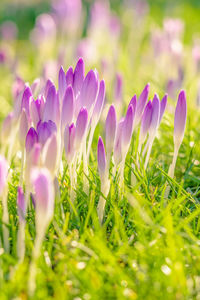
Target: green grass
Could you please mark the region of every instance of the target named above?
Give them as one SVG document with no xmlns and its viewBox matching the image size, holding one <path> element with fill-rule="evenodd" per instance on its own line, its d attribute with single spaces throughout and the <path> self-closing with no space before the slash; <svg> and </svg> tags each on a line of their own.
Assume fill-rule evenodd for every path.
<svg viewBox="0 0 200 300">
<path fill-rule="evenodd" d="M 83 191 L 83 179 L 85 175 L 80 170 L 76 191 L 76 199 L 74 210 L 70 212 L 69 181 L 68 170 L 58 178 L 60 185 L 60 195 L 56 200 L 54 217 L 48 229 L 37 264 L 37 286 L 35 295 L 32 299 L 80 300 L 141 299 L 173 299 L 200 299 L 200 158 L 199 127 L 200 111 L 195 105 L 198 76 L 192 72 L 190 67 L 191 55 L 190 55 L 192 36 L 199 11 L 187 4 L 177 12 L 186 22 L 186 33 L 184 40 L 186 44 L 185 73 L 184 86 L 187 92 L 188 108 L 188 117 L 185 136 L 179 154 L 174 179 L 169 178 L 167 174 L 173 153 L 173 115 L 170 110 L 166 112 L 153 147 L 147 171 L 137 169 L 133 170 L 132 165 L 135 161 L 136 137 L 135 134 L 126 161 L 124 179 L 125 184 L 123 192 L 110 171 L 111 187 L 106 203 L 105 217 L 103 226 L 99 225 L 96 208 L 100 195 L 100 182 L 97 170 L 96 151 L 98 137 L 103 131 L 103 124 L 99 125 L 96 130 L 90 159 L 88 183 L 90 188 L 87 196 Z M 165 91 L 164 70 L 160 69 L 157 75 L 154 61 L 149 61 L 151 46 L 149 40 L 150 32 L 157 22 L 161 24 L 162 15 L 155 20 L 156 8 L 152 6 L 151 14 L 146 18 L 142 27 L 137 32 L 131 26 L 131 20 L 121 11 L 122 22 L 127 25 L 120 44 L 118 64 L 114 67 L 123 73 L 125 82 L 124 101 L 127 104 L 134 93 L 139 93 L 147 82 L 151 82 L 151 98 L 156 90 L 161 97 Z M 28 295 L 27 285 L 32 252 L 35 236 L 34 213 L 33 206 L 28 213 L 26 229 L 26 256 L 24 262 L 19 264 L 17 259 L 16 246 L 18 223 L 16 204 L 17 187 L 19 178 L 19 161 L 15 158 L 12 165 L 13 174 L 9 185 L 9 208 L 10 222 L 9 226 L 11 250 L 9 254 L 4 252 L 1 244 L 0 253 L 0 299 L 31 299 Z M 34 49 L 25 41 L 18 41 L 13 46 L 20 59 L 19 71 L 25 80 L 32 80 L 41 74 L 41 61 L 43 57 L 35 54 Z M 12 76 L 7 68 L 0 67 L 1 81 L 0 86 L 1 120 L 12 108 L 11 93 Z M 108 102 L 112 102 L 111 83 L 108 78 L 106 82 L 107 88 Z M 164 199 L 164 192 L 167 182 L 172 188 L 168 199 Z M 132 186 L 130 177 L 136 176 L 136 183 Z M 174 99 L 169 99 L 169 104 L 174 107 Z M 0 233 L 2 241 L 2 224 L 0 220 Z M 187 16 L 187 9 L 191 12 Z M 192 17 L 191 25 L 189 15 Z M 99 62 L 94 66 L 99 67 Z"/>
</svg>

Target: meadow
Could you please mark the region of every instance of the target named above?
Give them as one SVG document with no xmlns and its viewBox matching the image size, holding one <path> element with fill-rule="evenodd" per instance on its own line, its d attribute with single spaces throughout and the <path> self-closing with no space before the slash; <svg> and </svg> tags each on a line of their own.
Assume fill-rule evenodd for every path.
<svg viewBox="0 0 200 300">
<path fill-rule="evenodd" d="M 0 300 L 47 299 L 100 300 L 123 299 L 200 299 L 200 147 L 199 137 L 200 127 L 200 6 L 199 1 L 124 0 L 102 1 L 77 0 L 0 1 L 0 129 Z"/>
</svg>

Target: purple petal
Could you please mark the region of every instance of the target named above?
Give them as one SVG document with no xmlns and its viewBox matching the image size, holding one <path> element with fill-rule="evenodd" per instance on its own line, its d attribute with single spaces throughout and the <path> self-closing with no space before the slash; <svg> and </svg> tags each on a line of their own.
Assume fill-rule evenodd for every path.
<svg viewBox="0 0 200 300">
<path fill-rule="evenodd" d="M 59 99 L 62 104 L 63 99 L 66 89 L 67 86 L 65 73 L 62 66 L 61 67 L 59 73 L 58 83 L 59 95 Z"/>
<path fill-rule="evenodd" d="M 50 120 L 57 124 L 59 123 L 59 119 L 60 109 L 59 100 L 56 91 L 55 86 L 51 86 L 48 91 L 47 97 L 44 109 L 43 121 L 48 121 Z"/>
<path fill-rule="evenodd" d="M 89 111 L 92 105 L 95 103 L 98 89 L 98 83 L 95 72 L 92 70 L 90 70 L 87 74 L 84 80 L 81 90 L 80 94 L 81 102 L 81 106 L 85 106 L 87 109 Z"/>
<path fill-rule="evenodd" d="M 78 94 L 79 94 L 83 84 L 84 78 L 85 69 L 84 62 L 82 58 L 81 57 L 78 61 L 74 71 L 73 87 L 75 96 L 76 98 Z"/>
<path fill-rule="evenodd" d="M 157 94 L 155 94 L 152 102 L 152 115 L 150 127 L 149 132 L 151 135 L 155 135 L 159 124 L 160 112 L 160 101 Z"/>
<path fill-rule="evenodd" d="M 114 105 L 111 105 L 107 115 L 105 127 L 106 145 L 107 152 L 110 154 L 112 153 L 114 144 L 115 136 L 116 132 L 116 128 L 117 120 L 116 113 Z"/>
<path fill-rule="evenodd" d="M 30 152 L 32 149 L 34 145 L 34 144 L 38 142 L 38 137 L 37 133 L 33 127 L 31 127 L 28 132 L 26 136 L 26 139 L 25 144 L 27 153 L 31 153 Z"/>
<path fill-rule="evenodd" d="M 74 79 L 73 68 L 71 67 L 70 66 L 66 73 L 66 81 L 67 87 L 69 85 L 73 86 Z"/>
<path fill-rule="evenodd" d="M 49 79 L 48 79 L 45 86 L 44 93 L 45 98 L 46 100 L 50 87 L 54 86 L 53 82 Z"/>
<path fill-rule="evenodd" d="M 97 154 L 98 164 L 98 168 L 101 179 L 101 180 L 105 179 L 104 176 L 105 178 L 106 166 L 106 157 L 104 145 L 103 141 L 101 137 L 99 137 L 98 143 Z"/>
<path fill-rule="evenodd" d="M 31 86 L 31 90 L 33 95 L 35 95 L 37 92 L 40 86 L 40 78 L 36 78 Z"/>
<path fill-rule="evenodd" d="M 141 118 L 146 102 L 148 98 L 150 86 L 149 82 L 145 87 L 140 96 L 139 97 L 137 105 L 135 120 L 135 125 L 136 125 L 140 122 Z"/>
<path fill-rule="evenodd" d="M 36 102 L 32 97 L 30 104 L 30 115 L 32 120 L 34 124 L 34 126 L 36 126 L 40 119 L 39 113 Z"/>
<path fill-rule="evenodd" d="M 44 218 L 45 222 L 47 218 L 51 218 L 53 214 L 54 204 L 54 194 L 53 183 L 51 177 L 51 176 L 48 170 L 44 168 L 42 169 L 40 169 L 36 168 L 32 170 L 31 176 L 31 180 L 35 193 L 35 198 L 34 196 L 36 209 L 36 221 L 43 223 L 43 219 L 39 220 L 37 218 Z"/>
<path fill-rule="evenodd" d="M 30 112 L 29 108 L 30 104 L 30 98 L 32 95 L 32 93 L 30 87 L 26 87 L 23 94 L 22 98 L 21 107 L 21 111 L 24 108 L 26 111 L 28 118 L 30 117 Z"/>
<path fill-rule="evenodd" d="M 81 142 L 82 141 L 85 134 L 86 129 L 87 127 L 88 117 L 88 113 L 86 108 L 82 108 L 79 113 L 77 119 L 76 124 L 76 128 L 75 145 L 76 149 L 80 146 Z"/>
<path fill-rule="evenodd" d="M 184 136 L 185 126 L 186 124 L 187 110 L 186 95 L 184 90 L 183 90 L 179 93 L 178 100 L 176 107 L 174 123 L 174 143 L 180 145 L 182 142 Z"/>
<path fill-rule="evenodd" d="M 142 116 L 140 132 L 140 138 L 139 138 L 141 142 L 142 143 L 143 143 L 145 139 L 149 129 L 151 123 L 152 115 L 152 105 L 151 101 L 149 101 L 146 106 L 144 112 Z"/>
<path fill-rule="evenodd" d="M 57 131 L 56 126 L 56 124 L 50 120 L 47 122 L 42 122 L 40 121 L 37 126 L 38 140 L 41 145 L 44 146 L 44 145 L 49 137 L 55 132 Z"/>
<path fill-rule="evenodd" d="M 62 110 L 62 117 L 61 115 L 62 126 L 66 126 L 66 125 L 71 123 L 73 118 L 74 110 L 74 95 L 73 90 L 71 85 L 67 87 L 64 97 L 63 101 Z"/>
<path fill-rule="evenodd" d="M 55 174 L 57 163 L 57 159 L 58 149 L 56 133 L 54 133 L 47 141 L 44 146 L 43 152 L 44 158 L 44 166 L 53 174 Z"/>
<path fill-rule="evenodd" d="M 129 144 L 130 146 L 133 130 L 133 123 L 134 115 L 133 106 L 131 105 L 129 105 L 123 124 L 122 135 L 122 148 L 124 153 L 122 154 L 126 154 L 125 153 L 129 147 Z"/>
</svg>

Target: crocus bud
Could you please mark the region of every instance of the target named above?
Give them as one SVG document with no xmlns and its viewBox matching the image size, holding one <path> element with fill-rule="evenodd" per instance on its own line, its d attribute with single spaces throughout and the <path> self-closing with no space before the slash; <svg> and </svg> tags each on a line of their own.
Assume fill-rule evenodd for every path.
<svg viewBox="0 0 200 300">
<path fill-rule="evenodd" d="M 22 187 L 19 186 L 17 192 L 17 206 L 18 214 L 20 222 L 24 222 L 25 220 L 26 211 L 26 207 L 24 193 Z"/>
<path fill-rule="evenodd" d="M 39 92 L 40 84 L 40 78 L 36 78 L 31 86 L 31 90 L 33 95 L 37 94 L 38 90 Z"/>
<path fill-rule="evenodd" d="M 67 86 L 65 73 L 62 66 L 61 67 L 59 73 L 58 81 L 59 97 L 60 102 L 62 103 L 63 99 L 66 89 Z"/>
<path fill-rule="evenodd" d="M 27 86 L 24 91 L 22 98 L 21 107 L 21 111 L 24 108 L 26 112 L 28 118 L 30 118 L 30 98 L 32 97 L 32 93 L 30 87 Z"/>
<path fill-rule="evenodd" d="M 103 107 L 105 99 L 105 82 L 103 79 L 100 83 L 99 88 L 97 99 L 95 104 L 93 112 L 92 119 L 94 122 L 95 123 L 97 124 L 99 120 Z"/>
<path fill-rule="evenodd" d="M 39 112 L 38 110 L 36 101 L 32 98 L 30 102 L 30 115 L 33 122 L 34 126 L 36 126 L 40 120 Z"/>
<path fill-rule="evenodd" d="M 97 154 L 98 164 L 98 168 L 101 180 L 102 181 L 107 180 L 107 176 L 105 176 L 107 171 L 107 166 L 105 150 L 103 141 L 101 137 L 99 137 L 98 143 Z"/>
<path fill-rule="evenodd" d="M 53 182 L 49 171 L 45 168 L 40 169 L 38 168 L 34 168 L 31 173 L 31 181 L 34 191 L 35 206 L 36 214 L 36 232 L 43 229 L 42 226 L 46 228 L 49 224 L 50 221 L 53 216 L 54 206 L 54 193 Z"/>
<path fill-rule="evenodd" d="M 187 110 L 186 95 L 184 90 L 183 90 L 179 93 L 178 100 L 176 107 L 174 123 L 174 144 L 178 146 L 180 146 L 182 142 L 184 136 L 185 126 L 186 124 Z"/>
<path fill-rule="evenodd" d="M 62 127 L 66 126 L 66 125 L 71 123 L 73 118 L 74 108 L 74 95 L 73 90 L 71 85 L 67 87 L 63 100 L 62 111 L 61 119 L 62 125 Z"/>
<path fill-rule="evenodd" d="M 49 91 L 50 87 L 54 86 L 53 82 L 49 79 L 48 79 L 45 85 L 44 92 L 45 99 L 46 99 Z"/>
<path fill-rule="evenodd" d="M 148 98 L 150 86 L 149 82 L 145 87 L 140 96 L 139 97 L 137 105 L 136 113 L 135 118 L 135 125 L 136 125 L 140 122 L 141 118 L 146 102 Z"/>
<path fill-rule="evenodd" d="M 44 165 L 50 172 L 54 177 L 55 171 L 56 173 L 57 159 L 58 149 L 56 133 L 53 133 L 52 135 L 46 142 L 43 149 L 43 161 Z"/>
<path fill-rule="evenodd" d="M 66 126 L 64 134 L 64 142 L 66 158 L 68 163 L 71 163 L 74 157 L 75 151 L 75 147 L 74 143 L 75 139 L 76 129 L 75 125 L 72 123 L 69 127 L 69 125 Z"/>
<path fill-rule="evenodd" d="M 139 138 L 140 144 L 144 143 L 145 139 L 149 129 L 151 123 L 152 113 L 152 105 L 151 101 L 149 101 L 146 106 L 144 112 L 142 116 L 140 132 L 140 134 Z"/>
<path fill-rule="evenodd" d="M 22 148 L 24 148 L 25 144 L 25 141 L 27 134 L 29 126 L 27 115 L 25 109 L 23 109 L 20 116 L 19 129 L 19 141 Z"/>
<path fill-rule="evenodd" d="M 73 86 L 74 79 L 73 68 L 71 67 L 70 66 L 66 73 L 66 81 L 67 87 L 69 85 Z"/>
<path fill-rule="evenodd" d="M 43 147 L 49 137 L 55 132 L 57 131 L 56 126 L 56 124 L 50 120 L 47 122 L 42 122 L 40 121 L 37 126 L 38 141 Z"/>
<path fill-rule="evenodd" d="M 122 118 L 119 122 L 117 127 L 116 134 L 114 149 L 114 153 L 113 153 L 115 165 L 118 166 L 122 159 L 122 133 L 124 118 Z"/>
<path fill-rule="evenodd" d="M 152 102 L 152 115 L 149 131 L 149 135 L 152 137 L 156 135 L 156 132 L 159 124 L 160 112 L 160 101 L 157 95 L 158 94 L 155 94 Z"/>
<path fill-rule="evenodd" d="M 45 104 L 44 97 L 43 95 L 39 95 L 37 99 L 35 101 L 36 106 L 38 111 L 39 119 L 40 120 L 44 119 L 43 118 Z"/>
<path fill-rule="evenodd" d="M 34 145 L 34 144 L 38 142 L 38 136 L 36 130 L 32 127 L 31 127 L 28 132 L 26 136 L 25 147 L 26 145 L 26 152 L 29 153 L 30 153 L 30 152 L 32 149 Z"/>
<path fill-rule="evenodd" d="M 137 97 L 138 96 L 134 95 L 129 103 L 128 107 L 129 106 L 132 105 L 133 111 L 133 117 L 134 115 L 133 120 L 133 129 L 134 131 L 135 121 L 135 117 L 137 106 Z"/>
<path fill-rule="evenodd" d="M 168 95 L 166 93 L 165 95 L 161 101 L 160 106 L 160 110 L 159 125 L 161 121 L 166 108 L 167 103 L 167 99 Z"/>
<path fill-rule="evenodd" d="M 105 128 L 106 142 L 106 147 L 108 156 L 109 158 L 113 150 L 114 143 L 116 131 L 116 125 L 117 121 L 115 108 L 114 105 L 111 105 L 107 115 Z"/>
<path fill-rule="evenodd" d="M 92 70 L 90 70 L 87 74 L 85 78 L 81 89 L 80 96 L 80 100 L 81 106 L 85 106 L 87 108 L 88 112 L 94 103 L 95 104 L 98 88 L 98 83 L 95 72 Z"/>
<path fill-rule="evenodd" d="M 5 118 L 3 122 L 1 131 L 2 139 L 3 141 L 7 140 L 11 133 L 12 129 L 12 127 L 14 116 L 13 112 L 12 112 L 8 114 L 6 118 Z"/>
<path fill-rule="evenodd" d="M 60 109 L 58 96 L 56 92 L 56 89 L 54 85 L 52 85 L 49 89 L 47 95 L 46 101 L 44 109 L 43 121 L 47 121 L 51 120 L 56 124 L 58 125 L 60 116 Z"/>
<path fill-rule="evenodd" d="M 82 141 L 85 135 L 86 130 L 87 126 L 88 118 L 88 113 L 86 108 L 82 108 L 79 113 L 77 118 L 76 125 L 75 143 L 75 149 L 77 149 L 79 148 Z"/>
<path fill-rule="evenodd" d="M 83 84 L 84 78 L 85 69 L 84 62 L 82 58 L 81 57 L 78 61 L 74 71 L 73 86 L 75 96 L 77 99 L 77 95 L 79 94 Z"/>
<path fill-rule="evenodd" d="M 133 122 L 134 114 L 133 107 L 134 106 L 130 105 L 127 110 L 127 112 L 125 118 L 123 122 L 122 137 L 121 146 L 122 144 L 122 155 L 125 160 L 125 158 L 126 154 L 130 145 L 133 131 Z"/>
<path fill-rule="evenodd" d="M 8 165 L 6 160 L 1 154 L 0 156 L 0 195 L 2 195 L 6 182 L 8 171 Z"/>
</svg>

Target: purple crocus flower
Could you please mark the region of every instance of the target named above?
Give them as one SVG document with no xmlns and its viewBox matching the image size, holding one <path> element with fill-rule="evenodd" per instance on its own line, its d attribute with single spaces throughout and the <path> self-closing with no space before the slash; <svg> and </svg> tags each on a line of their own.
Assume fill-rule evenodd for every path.
<svg viewBox="0 0 200 300">
<path fill-rule="evenodd" d="M 54 85 L 51 85 L 49 89 L 47 95 L 46 101 L 44 109 L 43 121 L 47 121 L 51 120 L 57 125 L 59 124 L 60 114 L 60 108 L 58 96 L 56 92 L 56 89 Z"/>
<path fill-rule="evenodd" d="M 49 78 L 46 82 L 44 89 L 44 96 L 46 100 L 50 87 L 54 86 L 54 84 L 53 83 Z"/>
<path fill-rule="evenodd" d="M 116 126 L 117 122 L 116 113 L 114 105 L 111 105 L 107 115 L 105 128 L 106 142 L 106 146 L 108 157 L 108 161 L 110 158 L 110 156 L 113 150 L 114 143 L 116 131 Z"/>
<path fill-rule="evenodd" d="M 17 192 L 17 204 L 18 214 L 20 222 L 24 222 L 25 220 L 26 211 L 26 207 L 24 193 L 22 187 L 19 186 Z"/>
<path fill-rule="evenodd" d="M 32 93 L 30 87 L 27 86 L 24 91 L 22 98 L 21 105 L 21 111 L 24 107 L 25 111 L 26 109 L 27 117 L 30 118 L 30 98 L 32 97 Z"/>
<path fill-rule="evenodd" d="M 140 138 L 139 136 L 140 144 L 144 143 L 145 139 L 149 129 L 151 123 L 152 115 L 152 105 L 151 101 L 149 101 L 146 106 L 144 112 L 142 116 L 140 132 Z"/>
<path fill-rule="evenodd" d="M 88 113 L 86 108 L 82 108 L 79 113 L 77 118 L 76 125 L 75 145 L 75 149 L 78 149 L 80 146 L 83 139 L 84 138 L 87 126 L 88 118 Z"/>
<path fill-rule="evenodd" d="M 152 115 L 149 131 L 150 136 L 155 136 L 159 123 L 160 113 L 160 101 L 157 94 L 155 94 L 152 102 Z"/>
<path fill-rule="evenodd" d="M 74 157 L 75 151 L 75 144 L 74 146 L 76 132 L 76 128 L 74 124 L 73 122 L 70 126 L 68 124 L 65 129 L 64 138 L 65 152 L 68 163 L 72 163 Z"/>
<path fill-rule="evenodd" d="M 74 79 L 73 68 L 71 67 L 70 66 L 66 73 L 66 81 L 67 87 L 69 85 L 73 86 Z"/>
<path fill-rule="evenodd" d="M 30 102 L 30 115 L 33 122 L 34 126 L 36 126 L 40 120 L 39 110 L 38 109 L 36 101 L 32 98 Z"/>
<path fill-rule="evenodd" d="M 74 101 L 75 101 L 74 97 L 74 93 L 71 85 L 70 84 L 67 88 L 63 99 L 62 112 L 61 118 L 62 126 L 63 127 L 72 122 L 74 111 Z"/>
<path fill-rule="evenodd" d="M 96 73 L 92 70 L 90 70 L 87 74 L 85 78 L 81 89 L 80 96 L 80 100 L 81 106 L 85 106 L 89 112 L 93 104 L 95 104 L 97 94 L 98 90 L 98 81 L 96 75 Z"/>
<path fill-rule="evenodd" d="M 185 126 L 186 124 L 187 110 L 186 95 L 184 90 L 183 90 L 179 93 L 178 100 L 176 107 L 174 123 L 174 144 L 178 146 L 180 146 L 182 142 L 184 136 Z"/>
<path fill-rule="evenodd" d="M 85 71 L 85 67 L 84 62 L 82 58 L 80 58 L 77 63 L 74 71 L 73 84 L 74 93 L 76 98 L 77 98 L 78 94 L 79 94 L 83 84 Z"/>
<path fill-rule="evenodd" d="M 102 181 L 104 181 L 105 177 L 107 178 L 107 176 L 105 176 L 107 171 L 107 166 L 105 150 L 103 141 L 101 137 L 99 137 L 97 151 L 98 167 L 99 172 L 101 180 Z"/>
<path fill-rule="evenodd" d="M 50 172 L 53 176 L 55 175 L 57 164 L 57 156 L 58 152 L 57 137 L 55 131 L 51 136 L 46 142 L 43 149 L 43 159 L 44 165 Z"/>
<path fill-rule="evenodd" d="M 54 191 L 53 184 L 50 173 L 46 168 L 38 169 L 40 168 L 34 168 L 31 173 L 31 180 L 35 194 L 34 192 L 34 194 L 36 215 L 36 231 L 38 232 L 42 228 L 48 226 L 49 223 L 53 215 L 54 205 Z"/>
<path fill-rule="evenodd" d="M 0 156 L 0 195 L 2 195 L 6 182 L 8 171 L 8 165 L 6 160 L 1 154 Z"/>
<path fill-rule="evenodd" d="M 67 86 L 66 77 L 63 67 L 61 66 L 59 73 L 58 81 L 59 95 L 59 99 L 61 103 L 62 103 L 64 95 L 65 95 L 66 88 Z"/>
<path fill-rule="evenodd" d="M 57 131 L 56 126 L 56 125 L 53 121 L 49 120 L 48 122 L 42 122 L 40 121 L 37 126 L 38 141 L 43 147 L 49 137 L 55 132 Z"/>
<path fill-rule="evenodd" d="M 32 149 L 34 145 L 34 144 L 38 142 L 38 135 L 36 131 L 33 127 L 31 127 L 28 132 L 26 136 L 25 147 L 26 145 L 26 152 L 29 153 L 30 153 L 30 152 Z"/>
<path fill-rule="evenodd" d="M 160 106 L 160 111 L 159 124 L 160 124 L 164 113 L 166 108 L 168 95 L 166 93 L 165 95 L 161 101 Z"/>
<path fill-rule="evenodd" d="M 145 87 L 144 89 L 139 97 L 136 110 L 135 121 L 135 125 L 136 125 L 140 122 L 141 118 L 146 102 L 148 98 L 150 86 L 149 82 Z"/>
<path fill-rule="evenodd" d="M 40 78 L 36 78 L 32 84 L 31 86 L 31 90 L 33 95 L 37 94 L 38 91 L 40 87 Z"/>
<path fill-rule="evenodd" d="M 131 142 L 132 135 L 133 131 L 133 127 L 134 113 L 133 106 L 129 104 L 126 115 L 123 122 L 122 137 L 121 136 L 122 140 L 121 142 L 122 148 L 122 155 L 124 160 Z"/>
</svg>

